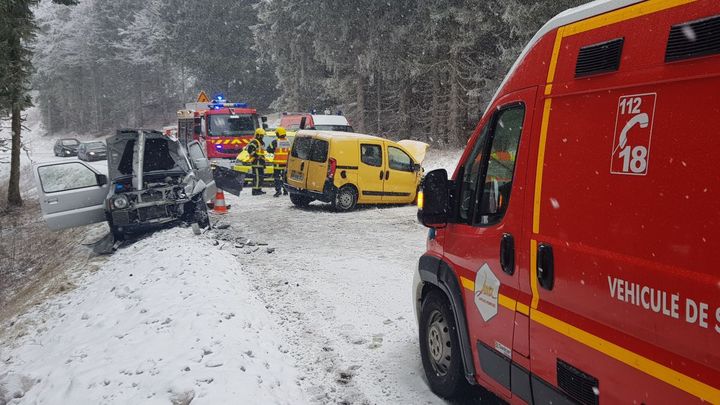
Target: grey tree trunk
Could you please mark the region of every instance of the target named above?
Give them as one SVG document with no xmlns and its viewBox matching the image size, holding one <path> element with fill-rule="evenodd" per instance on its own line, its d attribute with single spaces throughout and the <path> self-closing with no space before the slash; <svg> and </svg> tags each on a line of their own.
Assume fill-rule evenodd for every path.
<svg viewBox="0 0 720 405">
<path fill-rule="evenodd" d="M 365 90 L 365 78 L 362 74 L 358 74 L 356 84 L 356 100 L 357 108 L 356 123 L 354 123 L 356 130 L 361 133 L 364 133 L 366 129 L 365 120 L 365 97 L 366 99 Z"/>
<path fill-rule="evenodd" d="M 430 136 L 435 142 L 447 143 L 448 136 L 446 128 L 441 127 L 441 121 L 442 117 L 441 108 L 441 101 L 442 86 L 440 72 L 433 73 L 432 92 L 432 108 L 431 115 Z"/>
<path fill-rule="evenodd" d="M 400 107 L 399 105 L 400 132 L 399 130 L 402 139 L 408 139 L 410 135 L 411 129 L 410 115 L 411 91 L 411 84 L 409 80 L 404 80 L 402 86 L 400 90 Z"/>
<path fill-rule="evenodd" d="M 22 127 L 21 116 L 21 109 L 16 99 L 12 106 L 11 129 L 12 133 L 11 152 L 11 167 L 8 191 L 8 205 L 16 207 L 20 207 L 23 203 L 20 192 L 20 163 L 21 141 L 21 131 Z"/>
<path fill-rule="evenodd" d="M 460 138 L 462 132 L 460 116 L 461 90 L 457 73 L 454 67 L 451 66 L 449 78 L 450 84 L 450 95 L 448 121 L 448 141 L 456 144 Z"/>
</svg>

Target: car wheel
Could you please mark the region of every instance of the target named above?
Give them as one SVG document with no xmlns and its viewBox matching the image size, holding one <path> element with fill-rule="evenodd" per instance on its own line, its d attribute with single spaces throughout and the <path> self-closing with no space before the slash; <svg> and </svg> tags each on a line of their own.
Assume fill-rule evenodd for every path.
<svg viewBox="0 0 720 405">
<path fill-rule="evenodd" d="M 356 206 L 358 198 L 358 194 L 356 189 L 350 185 L 345 185 L 337 192 L 334 200 L 333 205 L 336 211 L 343 212 L 352 210 Z"/>
<path fill-rule="evenodd" d="M 423 366 L 431 391 L 444 398 L 455 399 L 467 394 L 469 385 L 464 376 L 459 340 L 453 312 L 445 295 L 436 289 L 427 294 L 422 304 L 419 327 L 420 349 Z"/>
<path fill-rule="evenodd" d="M 293 193 L 291 193 L 289 197 L 291 201 L 295 206 L 300 207 L 307 207 L 313 200 L 308 197 L 303 196 L 299 194 Z"/>
</svg>

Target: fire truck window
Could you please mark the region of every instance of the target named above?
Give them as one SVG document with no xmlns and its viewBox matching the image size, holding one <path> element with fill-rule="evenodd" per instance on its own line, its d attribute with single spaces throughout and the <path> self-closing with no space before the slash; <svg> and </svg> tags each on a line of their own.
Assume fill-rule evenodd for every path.
<svg viewBox="0 0 720 405">
<path fill-rule="evenodd" d="M 494 223 L 502 219 L 508 207 L 513 178 L 518 146 L 523 124 L 525 110 L 523 106 L 517 106 L 500 111 L 495 122 L 492 139 L 492 147 L 490 151 L 488 164 L 481 197 L 480 196 L 476 220 L 482 225 Z"/>
<path fill-rule="evenodd" d="M 255 123 L 251 115 L 235 115 L 231 116 L 227 115 L 210 115 L 210 119 L 208 124 L 209 130 L 209 134 L 213 136 L 236 135 L 249 134 L 253 133 L 255 129 Z"/>
<path fill-rule="evenodd" d="M 486 124 L 483 128 L 473 147 L 472 151 L 464 165 L 461 184 L 460 197 L 459 218 L 464 222 L 470 222 L 470 214 L 475 203 L 476 192 L 483 161 L 483 153 L 485 146 L 489 125 Z"/>
</svg>

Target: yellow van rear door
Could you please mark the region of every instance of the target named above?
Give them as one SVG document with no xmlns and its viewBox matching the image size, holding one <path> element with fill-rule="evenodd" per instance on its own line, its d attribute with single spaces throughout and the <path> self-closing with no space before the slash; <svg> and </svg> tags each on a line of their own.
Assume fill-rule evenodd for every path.
<svg viewBox="0 0 720 405">
<path fill-rule="evenodd" d="M 419 178 L 419 174 L 415 169 L 415 163 L 411 156 L 392 142 L 386 142 L 386 166 L 384 186 L 384 192 L 382 200 L 385 203 L 411 203 L 415 198 Z"/>
<path fill-rule="evenodd" d="M 298 136 L 293 143 L 291 150 L 291 155 L 288 160 L 287 179 L 289 185 L 298 189 L 305 189 L 306 187 L 307 176 L 309 165 L 309 159 L 313 140 L 311 137 L 303 136 Z"/>
<path fill-rule="evenodd" d="M 384 192 L 385 164 L 383 141 L 360 141 L 360 142 L 360 162 L 358 170 L 358 178 L 359 198 L 358 202 L 363 203 L 380 203 Z"/>
<path fill-rule="evenodd" d="M 311 148 L 308 165 L 306 189 L 313 191 L 322 192 L 327 178 L 329 144 L 327 140 L 315 138 L 312 143 Z"/>
</svg>

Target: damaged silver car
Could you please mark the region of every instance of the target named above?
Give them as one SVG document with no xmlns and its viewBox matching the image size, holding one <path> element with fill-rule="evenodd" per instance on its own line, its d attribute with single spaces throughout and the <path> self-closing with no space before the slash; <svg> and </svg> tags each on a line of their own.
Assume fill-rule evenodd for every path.
<svg viewBox="0 0 720 405">
<path fill-rule="evenodd" d="M 153 130 L 122 129 L 106 140 L 108 151 L 108 175 L 99 172 L 96 167 L 81 161 L 44 163 L 34 166 L 43 216 L 49 227 L 56 230 L 107 221 L 116 239 L 181 221 L 203 227 L 209 226 L 206 202 L 211 200 L 216 191 L 212 168 L 201 146 L 196 142 L 190 142 L 185 149 L 176 139 Z"/>
</svg>

